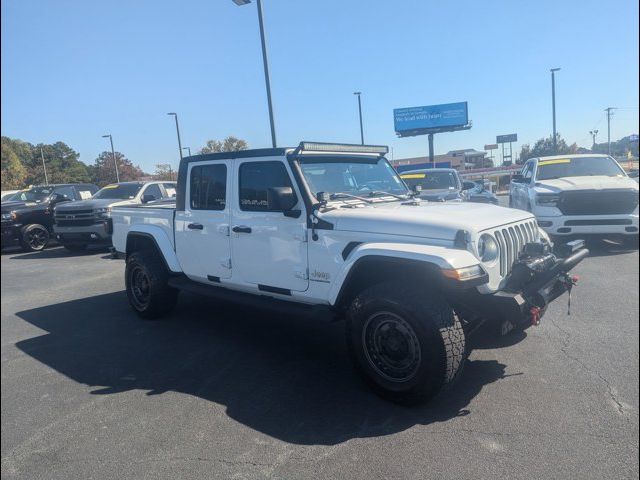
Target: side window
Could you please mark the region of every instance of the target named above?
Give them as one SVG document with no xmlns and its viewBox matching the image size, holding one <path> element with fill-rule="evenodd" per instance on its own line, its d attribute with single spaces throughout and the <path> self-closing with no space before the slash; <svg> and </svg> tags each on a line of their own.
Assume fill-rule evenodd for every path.
<svg viewBox="0 0 640 480">
<path fill-rule="evenodd" d="M 55 189 L 55 193 L 58 194 L 63 195 L 68 198 L 75 201 L 76 197 L 75 190 L 73 186 L 66 186 L 64 187 L 59 187 Z"/>
<path fill-rule="evenodd" d="M 152 185 L 147 186 L 142 195 L 153 195 L 157 201 L 158 200 L 161 199 L 163 195 L 158 184 L 152 184 Z"/>
<path fill-rule="evenodd" d="M 176 184 L 174 183 L 164 183 L 163 185 L 166 192 L 166 197 L 170 198 L 175 197 L 176 197 Z"/>
<path fill-rule="evenodd" d="M 269 208 L 268 195 L 268 189 L 275 187 L 293 187 L 291 180 L 283 163 L 278 161 L 270 161 L 266 162 L 246 162 L 241 165 L 239 171 L 239 199 L 240 209 L 244 211 L 281 211 Z"/>
<path fill-rule="evenodd" d="M 523 173 L 523 177 L 528 180 L 530 180 L 532 178 L 533 174 L 533 162 L 528 162 L 525 167 L 525 169 Z"/>
<path fill-rule="evenodd" d="M 190 208 L 193 210 L 224 210 L 226 206 L 226 191 L 227 167 L 223 164 L 211 164 L 192 167 L 190 177 Z M 175 185 L 172 186 L 175 193 Z"/>
</svg>

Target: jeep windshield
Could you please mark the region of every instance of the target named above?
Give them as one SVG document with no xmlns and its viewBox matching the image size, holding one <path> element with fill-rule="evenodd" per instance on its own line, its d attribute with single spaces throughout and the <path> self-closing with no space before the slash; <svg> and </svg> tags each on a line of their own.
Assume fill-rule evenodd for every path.
<svg viewBox="0 0 640 480">
<path fill-rule="evenodd" d="M 432 171 L 430 172 L 426 172 L 404 173 L 400 175 L 401 177 L 410 188 L 421 186 L 422 190 L 443 190 L 456 189 L 460 188 L 455 172 L 445 171 Z"/>
<path fill-rule="evenodd" d="M 316 197 L 320 191 L 330 195 L 332 199 L 349 200 L 362 200 L 368 197 L 391 197 L 395 200 L 402 198 L 410 193 L 398 175 L 385 158 L 376 159 L 366 158 L 360 159 L 335 157 L 331 158 L 315 158 L 301 157 L 299 161 L 303 174 L 312 192 Z"/>
<path fill-rule="evenodd" d="M 542 160 L 538 162 L 537 180 L 548 180 L 566 177 L 593 176 L 623 176 L 624 173 L 617 163 L 612 159 L 607 157 L 578 157 L 576 158 L 556 159 Z"/>
<path fill-rule="evenodd" d="M 97 192 L 92 198 L 95 199 L 113 199 L 126 200 L 135 198 L 135 197 L 142 187 L 142 184 L 135 184 L 119 184 L 107 185 Z"/>
</svg>

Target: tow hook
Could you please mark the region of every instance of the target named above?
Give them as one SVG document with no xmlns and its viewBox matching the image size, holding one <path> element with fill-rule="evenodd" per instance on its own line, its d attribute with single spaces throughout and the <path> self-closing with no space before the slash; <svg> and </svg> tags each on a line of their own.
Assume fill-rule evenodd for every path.
<svg viewBox="0 0 640 480">
<path fill-rule="evenodd" d="M 541 309 L 538 307 L 534 306 L 530 308 L 531 322 L 532 326 L 537 326 L 540 324 L 541 314 Z"/>
<path fill-rule="evenodd" d="M 577 284 L 579 280 L 579 276 L 575 275 L 569 275 L 568 273 L 564 273 L 560 278 L 560 280 L 563 284 L 568 293 L 568 297 L 567 314 L 569 317 L 571 314 L 571 294 L 573 286 Z"/>
</svg>

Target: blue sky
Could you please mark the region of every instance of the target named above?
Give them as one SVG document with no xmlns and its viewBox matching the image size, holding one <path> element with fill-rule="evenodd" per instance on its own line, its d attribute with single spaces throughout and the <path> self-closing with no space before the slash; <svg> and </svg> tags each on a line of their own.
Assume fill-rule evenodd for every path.
<svg viewBox="0 0 640 480">
<path fill-rule="evenodd" d="M 436 154 L 459 148 L 482 148 L 485 143 L 493 143 L 497 134 L 517 132 L 521 143 L 531 142 L 551 132 L 550 67 L 563 67 L 557 75 L 557 129 L 568 141 L 590 146 L 589 129 L 599 128 L 599 141 L 606 140 L 605 106 L 620 107 L 612 121 L 612 139 L 638 132 L 638 2 L 634 0 L 588 1 L 436 1 L 263 0 L 278 141 L 279 145 L 296 145 L 301 139 L 359 143 L 356 90 L 362 91 L 366 142 L 391 145 L 395 158 L 427 154 L 427 137 L 399 139 L 394 135 L 392 108 L 468 100 L 473 129 L 466 131 L 435 136 Z M 255 3 L 238 8 L 231 0 L 113 0 L 106 2 L 79 0 L 2 0 L 2 134 L 35 143 L 62 140 L 80 152 L 82 161 L 90 163 L 109 145 L 100 135 L 111 132 L 116 148 L 149 172 L 156 163 L 177 163 L 178 152 L 174 124 L 166 112 L 179 112 L 183 144 L 195 151 L 209 139 L 235 135 L 247 140 L 252 148 L 271 145 Z"/>
</svg>

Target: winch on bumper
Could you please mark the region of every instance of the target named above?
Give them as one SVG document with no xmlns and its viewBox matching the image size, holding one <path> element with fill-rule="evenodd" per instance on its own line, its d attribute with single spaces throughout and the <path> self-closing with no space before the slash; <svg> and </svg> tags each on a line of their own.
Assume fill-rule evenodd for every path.
<svg viewBox="0 0 640 480">
<path fill-rule="evenodd" d="M 589 250 L 585 248 L 583 240 L 576 240 L 563 245 L 554 252 L 548 244 L 530 243 L 525 245 L 502 289 L 494 294 L 482 295 L 472 289 L 468 290 L 462 299 L 458 296 L 459 307 L 463 311 L 471 311 L 480 316 L 486 321 L 497 324 L 502 335 L 516 328 L 522 329 L 538 324 L 548 305 L 564 293 L 569 292 L 568 305 L 570 307 L 571 288 L 577 283 L 577 277 L 570 275 L 570 271 L 588 255 Z"/>
</svg>

